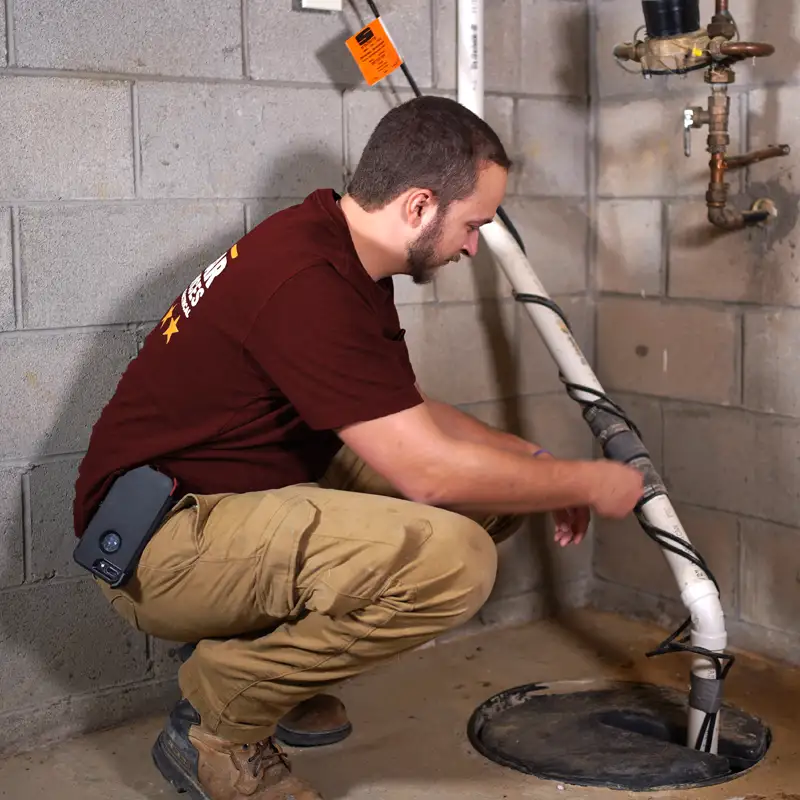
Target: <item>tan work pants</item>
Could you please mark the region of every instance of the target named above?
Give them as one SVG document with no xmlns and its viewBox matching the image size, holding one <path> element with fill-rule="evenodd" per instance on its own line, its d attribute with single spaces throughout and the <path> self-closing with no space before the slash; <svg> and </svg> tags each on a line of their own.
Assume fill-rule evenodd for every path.
<svg viewBox="0 0 800 800">
<path fill-rule="evenodd" d="M 355 676 L 470 619 L 487 600 L 496 576 L 497 558 L 495 542 L 512 534 L 520 521 L 501 517 L 480 524 L 460 514 L 399 499 L 391 486 L 345 448 L 340 452 L 321 483 L 236 495 L 190 495 L 183 497 L 145 549 L 135 576 L 122 591 L 99 584 L 117 612 L 138 630 L 166 640 L 198 643 L 195 651 L 179 671 L 180 690 L 200 713 L 204 726 L 222 738 L 249 744 L 271 735 L 278 720 L 300 702 L 349 677 Z"/>
</svg>

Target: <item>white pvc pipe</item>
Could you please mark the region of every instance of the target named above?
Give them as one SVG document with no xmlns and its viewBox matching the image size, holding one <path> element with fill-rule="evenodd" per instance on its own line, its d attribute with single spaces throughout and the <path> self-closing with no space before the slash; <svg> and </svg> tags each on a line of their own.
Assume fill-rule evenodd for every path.
<svg viewBox="0 0 800 800">
<path fill-rule="evenodd" d="M 691 643 L 712 652 L 723 652 L 728 644 L 724 615 L 717 589 L 705 572 L 680 555 L 661 549 L 679 586 L 682 601 L 689 611 L 692 619 Z M 458 101 L 483 118 L 483 0 L 458 0 Z M 527 303 L 525 308 L 566 381 L 605 393 L 571 332 L 557 314 L 543 305 Z M 483 238 L 515 291 L 521 294 L 530 294 L 550 298 L 519 244 L 497 217 L 493 222 L 482 228 Z M 670 532 L 686 542 L 690 542 L 668 497 L 661 494 L 643 504 L 641 511 L 646 521 L 655 527 Z M 705 711 L 689 707 L 687 746 L 694 748 L 705 717 Z M 716 679 L 713 660 L 703 656 L 693 656 L 692 672 L 700 678 Z M 718 713 L 710 752 L 717 753 L 720 718 Z M 575 391 L 576 399 L 590 401 L 597 398 L 585 392 Z"/>
<path fill-rule="evenodd" d="M 458 101 L 483 119 L 484 113 L 484 67 L 483 62 L 484 54 L 483 37 L 484 33 L 483 14 L 483 0 L 458 0 L 457 39 Z"/>
</svg>

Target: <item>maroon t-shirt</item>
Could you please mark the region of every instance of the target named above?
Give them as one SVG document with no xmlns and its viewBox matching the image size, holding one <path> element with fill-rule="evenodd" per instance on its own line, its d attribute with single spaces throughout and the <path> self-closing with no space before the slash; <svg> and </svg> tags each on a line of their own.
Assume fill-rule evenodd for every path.
<svg viewBox="0 0 800 800">
<path fill-rule="evenodd" d="M 395 413 L 422 403 L 396 311 L 391 278 L 375 282 L 361 265 L 333 190 L 317 190 L 301 203 L 269 217 L 201 272 L 172 304 L 123 374 L 114 395 L 93 428 L 88 450 L 79 469 L 74 506 L 75 533 L 80 536 L 115 476 L 129 469 L 149 463 L 179 481 L 181 493 L 247 492 L 318 480 L 341 445 L 336 428 Z"/>
</svg>

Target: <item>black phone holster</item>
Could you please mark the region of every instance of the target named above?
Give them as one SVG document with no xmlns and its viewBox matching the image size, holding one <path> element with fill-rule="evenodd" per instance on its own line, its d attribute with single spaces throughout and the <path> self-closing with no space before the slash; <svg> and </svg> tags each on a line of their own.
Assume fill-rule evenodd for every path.
<svg viewBox="0 0 800 800">
<path fill-rule="evenodd" d="M 124 586 L 134 574 L 140 557 L 147 544 L 177 501 L 177 481 L 150 466 L 142 466 L 126 472 L 116 478 L 87 527 L 73 553 L 75 562 L 114 588 Z"/>
</svg>

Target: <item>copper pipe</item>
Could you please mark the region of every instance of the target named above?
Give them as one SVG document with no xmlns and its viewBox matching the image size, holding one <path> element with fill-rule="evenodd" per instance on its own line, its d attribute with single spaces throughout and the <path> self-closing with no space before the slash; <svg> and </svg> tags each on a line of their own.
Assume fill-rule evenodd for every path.
<svg viewBox="0 0 800 800">
<path fill-rule="evenodd" d="M 708 148 L 711 153 L 710 168 L 710 180 L 706 196 L 708 220 L 717 227 L 728 231 L 739 230 L 757 220 L 750 220 L 747 212 L 741 212 L 728 206 L 728 194 L 729 186 L 725 182 L 726 161 L 725 157 L 729 140 L 728 128 L 729 118 L 729 100 L 727 94 L 727 85 L 712 86 L 712 94 L 709 100 L 709 123 Z"/>
<path fill-rule="evenodd" d="M 713 153 L 710 164 L 711 174 L 710 182 L 713 187 L 724 185 L 724 175 L 726 167 L 724 155 L 723 153 Z"/>
<path fill-rule="evenodd" d="M 716 0 L 715 12 L 717 16 L 728 12 L 728 0 Z"/>
<path fill-rule="evenodd" d="M 790 152 L 790 148 L 787 144 L 768 147 L 760 150 L 726 159 L 726 168 L 729 170 L 741 168 L 762 161 L 772 158 L 788 155 Z"/>
<path fill-rule="evenodd" d="M 720 45 L 719 50 L 722 55 L 741 58 L 760 57 L 765 57 L 774 54 L 775 48 L 773 45 L 765 43 L 737 42 L 725 42 Z"/>
</svg>

